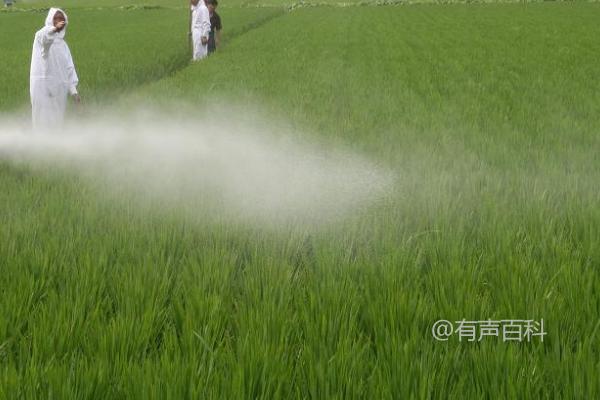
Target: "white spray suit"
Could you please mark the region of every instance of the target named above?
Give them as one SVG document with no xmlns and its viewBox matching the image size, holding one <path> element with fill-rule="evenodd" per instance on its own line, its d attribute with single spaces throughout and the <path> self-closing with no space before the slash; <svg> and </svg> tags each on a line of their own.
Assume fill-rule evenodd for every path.
<svg viewBox="0 0 600 400">
<path fill-rule="evenodd" d="M 66 106 L 68 95 L 77 95 L 78 78 L 69 48 L 64 38 L 68 22 L 66 13 L 58 8 L 51 8 L 48 13 L 44 27 L 36 32 L 33 45 L 30 75 L 30 90 L 32 109 L 32 120 L 34 129 L 42 129 L 53 128 L 62 123 Z M 56 32 L 53 23 L 53 18 L 57 12 L 62 12 L 65 18 L 65 26 L 60 32 Z"/>
<path fill-rule="evenodd" d="M 191 28 L 193 48 L 193 60 L 199 60 L 207 56 L 208 52 L 208 43 L 202 44 L 201 40 L 204 36 L 208 41 L 211 24 L 210 26 L 210 18 L 209 11 L 204 2 L 204 0 L 199 0 L 198 4 L 190 6 L 192 14 L 191 19 Z"/>
</svg>

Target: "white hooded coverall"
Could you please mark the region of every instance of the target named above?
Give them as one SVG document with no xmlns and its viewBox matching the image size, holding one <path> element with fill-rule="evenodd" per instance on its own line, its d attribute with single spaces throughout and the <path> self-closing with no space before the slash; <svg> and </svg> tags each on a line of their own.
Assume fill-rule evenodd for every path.
<svg viewBox="0 0 600 400">
<path fill-rule="evenodd" d="M 193 48 L 193 60 L 199 60 L 207 56 L 208 52 L 208 44 L 201 44 L 201 38 L 204 37 L 208 40 L 211 25 L 210 24 L 210 18 L 209 11 L 204 2 L 204 0 L 200 0 L 196 6 L 192 5 L 191 8 L 192 15 L 191 20 L 191 28 Z"/>
<path fill-rule="evenodd" d="M 32 109 L 32 120 L 34 129 L 51 129 L 60 125 L 63 121 L 68 95 L 77 95 L 78 78 L 69 48 L 64 38 L 68 22 L 67 14 L 57 8 L 51 8 L 46 18 L 44 27 L 36 32 L 33 45 L 30 75 L 30 90 Z M 59 32 L 54 32 L 53 18 L 58 11 L 63 13 L 65 20 L 65 27 Z"/>
</svg>

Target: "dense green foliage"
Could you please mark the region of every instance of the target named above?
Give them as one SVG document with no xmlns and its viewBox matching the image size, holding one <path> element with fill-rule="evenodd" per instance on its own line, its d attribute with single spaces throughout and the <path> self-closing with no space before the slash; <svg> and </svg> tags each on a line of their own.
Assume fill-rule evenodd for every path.
<svg viewBox="0 0 600 400">
<path fill-rule="evenodd" d="M 319 7 L 295 10 L 262 24 L 250 22 L 266 17 L 265 10 L 222 9 L 224 22 L 232 31 L 243 25 L 218 54 L 198 64 L 186 66 L 184 28 L 160 29 L 184 18 L 173 10 L 133 11 L 76 11 L 69 39 L 82 74 L 82 92 L 107 102 L 126 89 L 121 106 L 151 101 L 166 107 L 175 99 L 202 107 L 213 103 L 257 110 L 276 121 L 285 120 L 308 138 L 361 151 L 396 173 L 398 181 L 389 198 L 334 224 L 317 228 L 301 224 L 271 229 L 212 217 L 208 222 L 186 220 L 175 210 L 160 213 L 117 192 L 107 195 L 84 179 L 22 165 L 0 163 L 0 397 L 9 398 L 467 398 L 597 398 L 600 394 L 600 118 L 599 6 L 585 4 L 518 6 Z M 431 336 L 431 324 L 438 320 L 526 318 L 545 319 L 548 334 L 543 343 L 503 343 L 500 339 L 481 343 L 437 342 Z M 123 23 L 99 36 L 108 52 L 87 53 L 102 22 L 110 25 L 128 19 L 157 27 L 154 45 L 165 50 L 159 61 L 148 56 L 157 51 Z M 14 52 L 29 46 L 30 37 L 20 39 L 10 17 L 30 21 L 32 33 L 38 20 L 26 13 L 0 16 L 0 32 L 12 31 Z M 26 101 L 26 83 L 0 87 L 5 110 Z M 7 73 L 21 80 L 28 75 L 14 58 Z M 78 28 L 75 16 L 88 21 Z"/>
</svg>

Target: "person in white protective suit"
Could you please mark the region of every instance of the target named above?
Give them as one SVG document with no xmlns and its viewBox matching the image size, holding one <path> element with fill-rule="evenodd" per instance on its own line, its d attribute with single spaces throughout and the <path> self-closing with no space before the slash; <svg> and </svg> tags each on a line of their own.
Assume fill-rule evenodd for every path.
<svg viewBox="0 0 600 400">
<path fill-rule="evenodd" d="M 204 2 L 204 0 L 191 0 L 191 24 L 190 31 L 192 40 L 193 56 L 194 61 L 205 58 L 208 54 L 208 44 L 210 29 L 210 18 L 209 11 Z"/>
<path fill-rule="evenodd" d="M 64 39 L 68 22 L 66 13 L 58 8 L 51 8 L 48 13 L 44 27 L 36 32 L 33 45 L 30 75 L 30 90 L 32 110 L 32 118 L 33 128 L 37 130 L 58 128 L 62 124 L 66 107 L 68 96 L 72 96 L 77 104 L 81 101 L 77 90 L 78 78 L 69 48 Z"/>
</svg>

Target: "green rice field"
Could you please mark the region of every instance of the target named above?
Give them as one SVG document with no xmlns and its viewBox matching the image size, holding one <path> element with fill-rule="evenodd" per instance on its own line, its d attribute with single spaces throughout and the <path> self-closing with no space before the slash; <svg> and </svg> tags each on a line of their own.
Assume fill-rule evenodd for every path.
<svg viewBox="0 0 600 400">
<path fill-rule="evenodd" d="M 222 48 L 205 60 L 191 64 L 187 38 L 188 11 L 185 1 L 65 1 L 61 3 L 19 1 L 12 10 L 0 12 L 0 330 L 0 399 L 514 399 L 594 399 L 600 397 L 600 28 L 600 3 L 396 4 L 222 0 L 218 9 L 224 24 Z M 198 200 L 193 214 L 155 199 L 143 203 L 124 186 L 114 187 L 52 164 L 41 167 L 35 162 L 15 161 L 1 142 L 9 121 L 29 119 L 29 67 L 33 34 L 42 26 L 48 5 L 64 6 L 70 18 L 67 39 L 77 67 L 83 106 L 67 110 L 71 117 L 96 118 L 109 108 L 128 115 L 141 107 L 162 112 L 174 121 L 216 111 L 229 122 L 252 120 L 314 146 L 362 156 L 392 177 L 384 194 L 340 217 L 314 224 L 307 215 L 280 220 L 237 219 L 226 206 L 211 208 Z M 442 320 L 543 320 L 546 336 L 522 342 L 503 341 L 501 337 L 473 341 L 437 340 L 431 334 L 435 321 Z"/>
</svg>

